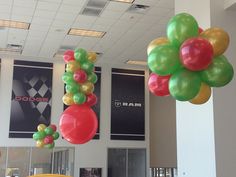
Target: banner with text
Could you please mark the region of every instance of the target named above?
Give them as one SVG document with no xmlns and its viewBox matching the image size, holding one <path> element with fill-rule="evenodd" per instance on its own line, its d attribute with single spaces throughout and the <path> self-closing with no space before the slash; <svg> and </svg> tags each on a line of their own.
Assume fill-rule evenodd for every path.
<svg viewBox="0 0 236 177">
<path fill-rule="evenodd" d="M 32 134 L 36 131 L 39 124 L 44 124 L 49 125 L 51 118 L 51 109 L 52 87 L 52 78 L 53 64 L 51 63 L 32 62 L 15 60 L 14 62 L 13 81 L 12 89 L 11 108 L 10 123 L 10 127 L 9 138 L 32 138 Z"/>
<path fill-rule="evenodd" d="M 144 95 L 145 89 L 144 91 L 145 82 L 144 71 L 136 70 L 113 69 L 112 70 L 112 88 L 111 93 L 112 91 L 111 100 L 111 140 L 145 140 L 145 104 L 144 106 L 145 99 Z"/>
</svg>

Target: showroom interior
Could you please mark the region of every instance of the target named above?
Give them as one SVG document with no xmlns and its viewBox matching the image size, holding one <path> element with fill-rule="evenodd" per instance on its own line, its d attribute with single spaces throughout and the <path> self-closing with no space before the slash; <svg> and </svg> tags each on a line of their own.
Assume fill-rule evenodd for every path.
<svg viewBox="0 0 236 177">
<path fill-rule="evenodd" d="M 158 37 L 167 37 L 167 26 L 170 19 L 177 14 L 185 12 L 194 16 L 199 26 L 204 30 L 214 26 L 224 29 L 228 34 L 231 42 L 224 54 L 233 66 L 236 66 L 235 56 L 236 40 L 236 26 L 235 22 L 236 12 L 236 0 L 190 0 L 186 1 L 176 0 L 6 0 L 0 0 L 0 94 L 0 131 L 0 177 L 26 177 L 41 174 L 55 174 L 76 177 L 194 177 L 202 175 L 210 177 L 234 177 L 236 165 L 235 115 L 234 100 L 236 100 L 236 85 L 234 77 L 227 86 L 212 89 L 212 95 L 207 103 L 200 105 L 194 105 L 186 101 L 176 101 L 172 96 L 157 97 L 150 92 L 148 86 L 148 79 L 151 72 L 147 62 L 147 48 L 150 42 Z M 98 99 L 96 105 L 92 107 L 96 114 L 98 121 L 98 126 L 95 136 L 83 143 L 70 143 L 60 130 L 60 119 L 67 106 L 63 105 L 62 97 L 67 92 L 63 78 L 67 70 L 63 55 L 68 50 L 73 51 L 79 48 L 96 53 L 95 72 L 98 81 L 94 85 L 94 92 Z M 55 124 L 61 137 L 55 140 L 55 148 L 38 148 L 35 141 L 32 137 L 40 123 Z"/>
</svg>

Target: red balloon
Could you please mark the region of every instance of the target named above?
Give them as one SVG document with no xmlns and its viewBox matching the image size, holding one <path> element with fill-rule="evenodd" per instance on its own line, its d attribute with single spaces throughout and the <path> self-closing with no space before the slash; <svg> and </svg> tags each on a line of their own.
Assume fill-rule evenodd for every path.
<svg viewBox="0 0 236 177">
<path fill-rule="evenodd" d="M 93 138 L 96 133 L 98 125 L 98 122 L 97 117 L 95 113 L 89 106 L 83 105 L 71 105 L 63 112 L 61 116 L 59 125 L 62 136 L 69 142 L 73 144 L 83 144 L 87 142 Z"/>
<path fill-rule="evenodd" d="M 46 136 L 43 140 L 44 144 L 52 144 L 54 140 L 54 138 L 50 135 Z"/>
<path fill-rule="evenodd" d="M 72 50 L 69 50 L 65 51 L 65 52 L 63 56 L 64 61 L 67 63 L 70 61 L 76 60 L 74 58 L 74 51 Z"/>
<path fill-rule="evenodd" d="M 204 30 L 200 27 L 199 26 L 198 31 L 199 34 L 203 32 Z"/>
<path fill-rule="evenodd" d="M 92 94 L 87 95 L 87 98 L 85 103 L 84 104 L 91 107 L 92 106 L 94 106 L 97 102 L 97 96 L 96 95 L 92 93 Z"/>
<path fill-rule="evenodd" d="M 87 79 L 87 75 L 85 71 L 83 70 L 78 70 L 74 73 L 73 77 L 76 82 L 80 83 L 84 83 Z"/>
<path fill-rule="evenodd" d="M 164 76 L 160 76 L 154 73 L 152 73 L 149 77 L 148 81 L 148 85 L 149 89 L 151 92 L 152 93 L 157 96 L 166 96 L 170 95 L 169 88 L 169 80 L 171 76 L 170 75 Z"/>
<path fill-rule="evenodd" d="M 52 124 L 50 126 L 53 130 L 55 133 L 57 129 L 56 125 Z"/>
<path fill-rule="evenodd" d="M 197 37 L 195 38 L 191 38 L 185 41 L 182 45 L 180 49 L 180 59 L 183 65 L 188 69 L 194 71 L 199 71 L 207 68 L 211 63 L 213 59 L 213 48 L 211 44 L 207 40 L 202 38 Z"/>
</svg>

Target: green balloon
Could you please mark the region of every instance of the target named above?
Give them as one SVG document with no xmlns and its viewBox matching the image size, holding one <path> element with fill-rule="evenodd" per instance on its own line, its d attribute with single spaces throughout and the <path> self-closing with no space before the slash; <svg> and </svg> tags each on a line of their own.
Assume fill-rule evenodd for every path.
<svg viewBox="0 0 236 177">
<path fill-rule="evenodd" d="M 97 75 L 93 72 L 89 74 L 87 78 L 87 80 L 94 84 L 96 83 L 98 78 L 97 79 Z"/>
<path fill-rule="evenodd" d="M 232 79 L 234 75 L 234 70 L 231 64 L 230 64 L 225 56 L 221 55 L 213 59 L 212 64 L 206 69 L 200 72 L 201 77 L 203 81 L 207 83 L 209 86 L 214 87 L 220 87 L 224 86 L 229 83 Z"/>
<path fill-rule="evenodd" d="M 168 21 L 167 32 L 167 36 L 170 42 L 174 45 L 178 47 L 188 38 L 198 36 L 199 32 L 198 31 L 198 24 L 194 17 L 189 14 L 185 13 L 180 13 L 171 18 L 169 22 Z"/>
<path fill-rule="evenodd" d="M 54 141 L 53 143 L 44 145 L 44 147 L 51 149 L 54 148 L 55 144 Z"/>
<path fill-rule="evenodd" d="M 46 127 L 44 130 L 45 134 L 47 135 L 51 135 L 55 132 L 54 131 L 51 127 Z"/>
<path fill-rule="evenodd" d="M 90 62 L 85 62 L 81 64 L 81 69 L 85 70 L 87 74 L 89 74 L 93 72 L 94 70 L 94 64 Z"/>
<path fill-rule="evenodd" d="M 198 74 L 198 73 L 190 71 L 186 69 L 183 69 L 178 71 L 172 75 L 169 81 L 169 89 L 170 93 L 176 100 L 183 101 L 187 101 L 195 97 L 198 93 L 200 89 L 201 85 L 201 80 L 199 75 Z"/>
<path fill-rule="evenodd" d="M 54 140 L 57 140 L 59 137 L 60 136 L 58 132 L 54 132 L 52 135 Z"/>
<path fill-rule="evenodd" d="M 63 82 L 67 84 L 68 83 L 70 83 L 74 81 L 73 77 L 73 73 L 69 72 L 65 72 L 62 77 Z"/>
<path fill-rule="evenodd" d="M 39 140 L 43 139 L 46 135 L 47 134 L 43 131 L 39 131 L 33 134 L 33 139 L 35 140 Z"/>
<path fill-rule="evenodd" d="M 74 57 L 76 61 L 80 62 L 80 64 L 81 64 L 86 61 L 88 60 L 88 56 L 87 51 L 81 48 L 77 49 L 75 49 L 74 53 Z"/>
<path fill-rule="evenodd" d="M 85 94 L 81 93 L 76 93 L 75 95 L 74 93 L 73 99 L 76 104 L 82 104 L 86 101 L 86 97 Z"/>
<path fill-rule="evenodd" d="M 74 94 L 78 92 L 79 90 L 79 84 L 78 84 L 73 81 L 73 82 L 66 84 L 65 88 L 66 92 L 66 93 L 70 93 Z"/>
<path fill-rule="evenodd" d="M 178 69 L 182 66 L 181 65 L 179 57 L 179 52 L 177 48 L 169 44 L 165 44 L 167 45 L 162 45 L 157 47 L 152 50 L 148 57 L 148 65 L 151 71 L 159 75 L 163 76 L 172 74 Z"/>
</svg>

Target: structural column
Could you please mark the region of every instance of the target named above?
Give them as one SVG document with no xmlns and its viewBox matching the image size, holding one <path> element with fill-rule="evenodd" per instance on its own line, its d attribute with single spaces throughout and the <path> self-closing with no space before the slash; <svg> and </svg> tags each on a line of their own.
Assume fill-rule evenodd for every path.
<svg viewBox="0 0 236 177">
<path fill-rule="evenodd" d="M 177 148 L 177 155 L 178 177 L 200 177 L 198 176 L 216 177 L 215 156 L 214 128 L 213 100 L 211 97 L 208 102 L 202 105 L 194 105 L 187 102 L 176 102 L 176 114 Z M 201 28 L 205 29 L 210 27 L 211 14 L 210 13 L 210 0 L 175 0 L 175 14 L 185 12 L 190 14 L 194 16 L 198 23 Z"/>
</svg>

